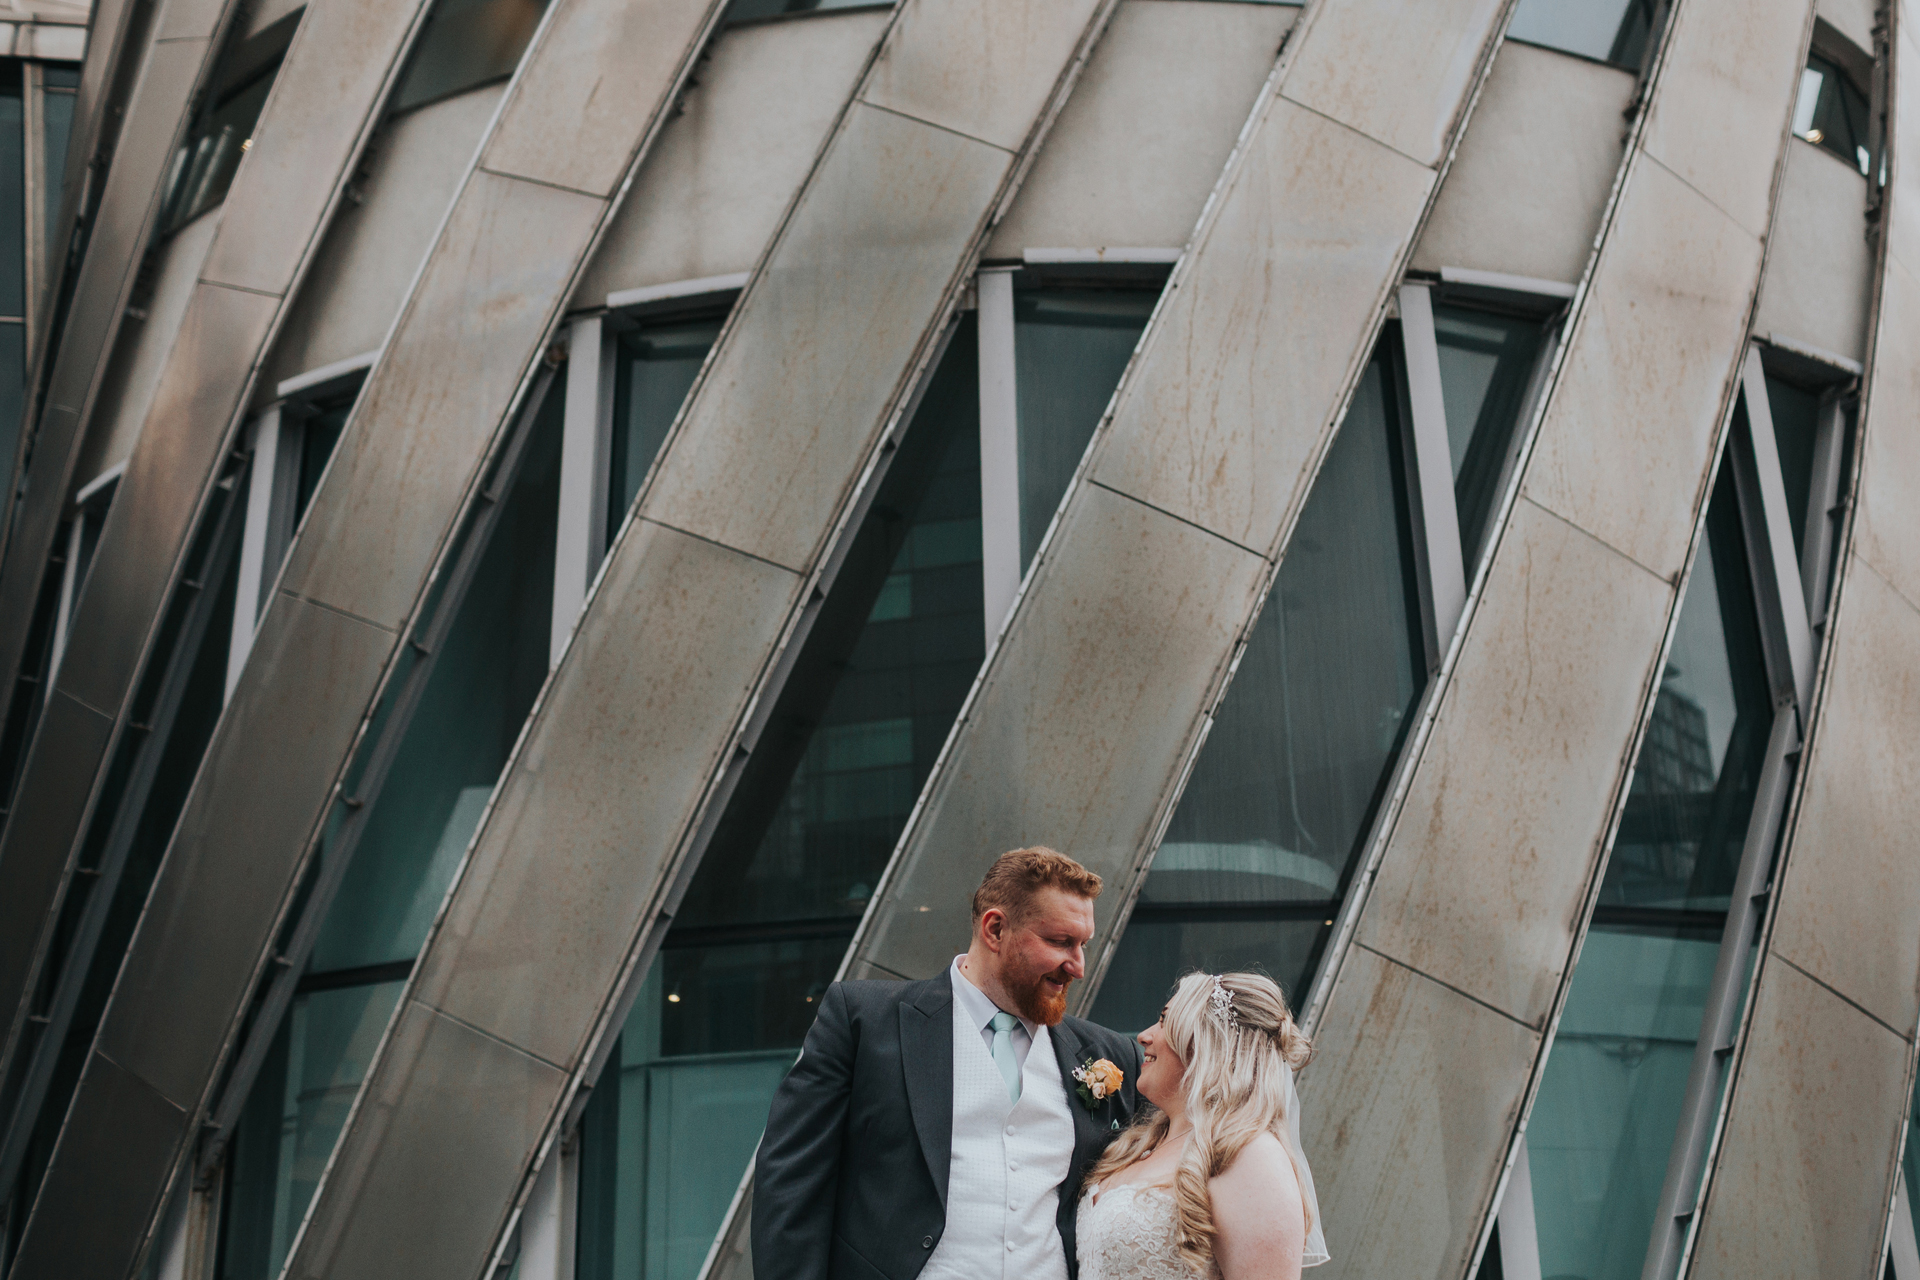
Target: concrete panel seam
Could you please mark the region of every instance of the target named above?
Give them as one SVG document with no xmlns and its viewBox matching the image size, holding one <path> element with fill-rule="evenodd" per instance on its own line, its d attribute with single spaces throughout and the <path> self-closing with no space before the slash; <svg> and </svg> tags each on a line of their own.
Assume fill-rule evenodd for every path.
<svg viewBox="0 0 1920 1280">
<path fill-rule="evenodd" d="M 808 570 L 798 569 L 719 540 L 653 517 L 638 514 L 637 509 L 632 521 L 636 524 L 648 524 L 762 564 L 803 579 L 811 576 Z"/>
<path fill-rule="evenodd" d="M 1720 203 L 1703 191 L 1695 184 L 1666 164 L 1650 151 L 1642 152 L 1643 161 L 1656 166 L 1696 195 L 1724 217 L 1739 233 L 1756 242 L 1763 242 L 1771 238 L 1771 225 L 1766 236 L 1757 236 L 1729 212 Z"/>
<path fill-rule="evenodd" d="M 609 199 L 607 195 L 540 179 L 517 173 L 476 165 L 474 171 L 506 180 L 524 183 L 533 186 L 561 191 L 598 201 L 605 202 Z"/>
<path fill-rule="evenodd" d="M 220 289 L 257 296 L 277 301 L 286 296 L 285 294 L 217 280 L 204 276 L 197 278 L 196 285 Z"/>
<path fill-rule="evenodd" d="M 1535 1034 L 1544 1034 L 1543 1029 L 1532 1025 L 1482 998 L 1474 995 L 1457 986 L 1403 961 L 1357 938 L 1352 944 L 1353 949 L 1363 950 L 1396 967 L 1415 975 L 1503 1018 Z"/>
<path fill-rule="evenodd" d="M 1780 949 L 1770 949 L 1772 958 L 1776 959 L 1883 1028 L 1902 1042 L 1910 1044 L 1914 1042 L 1914 1036 L 1901 1032 L 1830 983 L 1795 961 Z"/>
<path fill-rule="evenodd" d="M 861 107 L 880 112 L 983 145 L 1010 156 L 1020 154 L 1004 146 L 954 128 L 928 120 L 897 109 L 872 102 L 863 97 L 855 100 Z"/>
<path fill-rule="evenodd" d="M 1675 579 L 1659 573 L 1623 550 L 1619 549 L 1599 535 L 1587 529 L 1569 517 L 1545 505 L 1533 495 L 1522 492 L 1517 495 L 1517 502 L 1523 502 L 1596 544 L 1611 554 L 1641 570 L 1656 580 L 1670 586 L 1674 585 Z"/>
<path fill-rule="evenodd" d="M 1850 555 L 1842 559 L 1856 562 L 1861 568 L 1870 573 L 1904 604 L 1916 613 L 1920 613 L 1920 604 L 1907 595 L 1880 567 L 1876 565 L 1870 555 L 1856 547 Z"/>
<path fill-rule="evenodd" d="M 1274 562 L 1276 554 L 1273 550 L 1263 552 L 1230 538 L 1216 531 L 1137 496 L 1105 483 L 1094 477 L 1086 476 L 1084 483 L 1101 489 L 1133 504 L 1147 509 L 1197 531 L 1212 539 L 1264 560 L 1270 564 Z M 1044 546 L 1035 556 L 1036 563 L 1040 560 L 1045 550 Z"/>
<path fill-rule="evenodd" d="M 314 597 L 304 595 L 282 588 L 278 593 L 289 598 L 364 625 L 386 634 L 400 636 L 408 629 L 406 625 L 397 629 L 386 624 L 378 622 Z M 413 622 L 410 617 L 408 627 Z"/>
<path fill-rule="evenodd" d="M 409 996 L 407 1003 L 430 1013 L 434 1016 L 471 1032 L 477 1036 L 497 1044 L 521 1056 L 540 1063 L 564 1074 L 569 1070 L 565 1065 L 553 1062 L 545 1057 L 496 1033 L 458 1016 L 435 1004 Z"/>
</svg>

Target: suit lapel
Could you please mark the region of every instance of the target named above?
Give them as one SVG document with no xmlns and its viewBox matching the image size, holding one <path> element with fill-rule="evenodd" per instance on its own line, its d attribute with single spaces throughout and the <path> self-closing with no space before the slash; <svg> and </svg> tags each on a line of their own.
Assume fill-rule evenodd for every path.
<svg viewBox="0 0 1920 1280">
<path fill-rule="evenodd" d="M 950 976 L 944 973 L 905 996 L 899 1007 L 899 1026 L 905 1086 L 913 1123 L 944 1210 L 946 1203 L 952 1139 L 953 1037 L 951 1004 L 953 999 Z"/>
<path fill-rule="evenodd" d="M 1076 1091 L 1077 1085 L 1071 1074 L 1088 1058 L 1093 1056 L 1064 1021 L 1048 1029 L 1060 1069 L 1061 1082 L 1067 1096 L 1068 1107 L 1073 1117 L 1075 1137 L 1075 1167 L 1078 1168 L 1088 1147 L 1093 1144 L 1103 1144 L 1106 1134 L 1100 1127 L 1098 1119 L 1083 1102 Z"/>
</svg>

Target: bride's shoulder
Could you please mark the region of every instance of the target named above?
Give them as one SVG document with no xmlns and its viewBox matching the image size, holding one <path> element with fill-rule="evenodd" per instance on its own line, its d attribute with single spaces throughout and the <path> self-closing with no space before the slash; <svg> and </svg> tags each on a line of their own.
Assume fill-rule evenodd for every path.
<svg viewBox="0 0 1920 1280">
<path fill-rule="evenodd" d="M 1276 1202 L 1301 1202 L 1301 1193 L 1292 1162 L 1280 1140 L 1272 1132 L 1264 1132 L 1248 1142 L 1225 1169 L 1211 1180 L 1209 1189 L 1216 1204 L 1224 1197 L 1232 1201 L 1244 1197 L 1269 1206 Z"/>
</svg>

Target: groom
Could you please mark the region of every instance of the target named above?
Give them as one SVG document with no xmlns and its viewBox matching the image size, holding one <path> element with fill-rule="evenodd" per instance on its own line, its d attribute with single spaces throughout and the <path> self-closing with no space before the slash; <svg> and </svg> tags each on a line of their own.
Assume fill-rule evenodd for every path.
<svg viewBox="0 0 1920 1280">
<path fill-rule="evenodd" d="M 1064 1015 L 1069 984 L 1085 975 L 1084 948 L 1092 936 L 1101 878 L 1060 853 L 1038 847 L 1011 851 L 997 859 L 974 895 L 972 945 L 945 972 L 923 982 L 838 982 L 828 989 L 799 1059 L 776 1093 L 756 1163 L 751 1230 L 755 1280 L 1068 1280 L 1075 1275 L 1074 1214 L 1084 1172 L 1133 1114 L 1141 1049 L 1131 1038 Z"/>
</svg>

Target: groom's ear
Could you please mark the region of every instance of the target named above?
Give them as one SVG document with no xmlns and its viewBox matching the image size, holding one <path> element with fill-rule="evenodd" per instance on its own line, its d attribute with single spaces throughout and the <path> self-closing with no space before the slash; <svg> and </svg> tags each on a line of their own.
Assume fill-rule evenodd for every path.
<svg viewBox="0 0 1920 1280">
<path fill-rule="evenodd" d="M 987 943 L 989 947 L 997 953 L 1006 936 L 1008 925 L 1008 915 L 1001 907 L 988 907 L 981 916 L 976 927 L 979 934 Z"/>
</svg>

